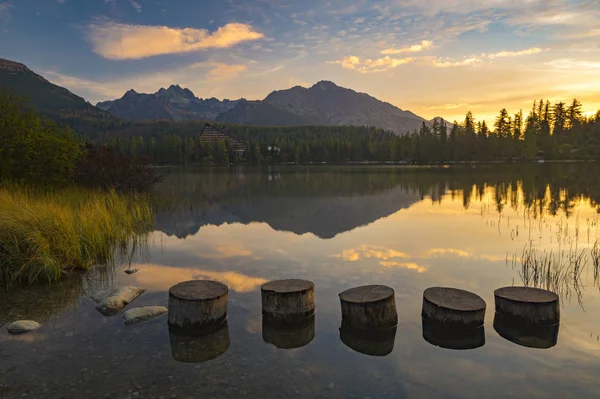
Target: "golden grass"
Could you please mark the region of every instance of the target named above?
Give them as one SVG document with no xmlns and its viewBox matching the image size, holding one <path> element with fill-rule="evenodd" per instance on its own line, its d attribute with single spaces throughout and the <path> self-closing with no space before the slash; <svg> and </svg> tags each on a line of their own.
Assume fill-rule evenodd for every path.
<svg viewBox="0 0 600 399">
<path fill-rule="evenodd" d="M 95 264 L 106 264 L 112 262 L 117 254 L 124 253 L 138 240 L 145 237 L 152 223 L 153 215 L 149 199 L 143 195 L 125 194 L 72 187 L 64 189 L 45 191 L 11 185 L 0 186 L 0 281 L 5 285 L 43 281 L 51 282 L 60 278 L 64 269 L 86 269 Z"/>
</svg>

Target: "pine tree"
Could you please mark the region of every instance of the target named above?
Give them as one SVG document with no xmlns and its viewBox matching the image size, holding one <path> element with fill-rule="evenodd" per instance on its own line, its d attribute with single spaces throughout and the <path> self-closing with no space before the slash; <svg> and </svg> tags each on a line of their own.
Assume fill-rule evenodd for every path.
<svg viewBox="0 0 600 399">
<path fill-rule="evenodd" d="M 521 109 L 519 112 L 514 115 L 513 123 L 512 128 L 512 136 L 515 141 L 518 141 L 522 139 L 523 119 L 523 114 Z"/>
<path fill-rule="evenodd" d="M 553 127 L 554 125 L 553 134 L 556 136 L 563 134 L 565 131 L 567 120 L 567 116 L 565 107 L 565 103 L 560 102 L 554 105 L 552 114 L 553 118 Z"/>
<path fill-rule="evenodd" d="M 577 99 L 573 99 L 572 103 L 567 109 L 566 114 L 567 112 L 567 119 L 566 124 L 569 129 L 573 129 L 580 125 L 583 118 L 582 105 Z"/>
<path fill-rule="evenodd" d="M 499 137 L 503 138 L 507 138 L 511 136 L 511 119 L 507 111 L 504 107 L 500 112 L 499 116 L 496 119 L 494 126 L 495 132 Z"/>
</svg>

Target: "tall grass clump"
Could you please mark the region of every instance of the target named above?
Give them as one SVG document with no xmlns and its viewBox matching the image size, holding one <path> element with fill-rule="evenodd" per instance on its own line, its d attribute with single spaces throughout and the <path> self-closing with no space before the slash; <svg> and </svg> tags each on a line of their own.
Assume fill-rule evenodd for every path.
<svg viewBox="0 0 600 399">
<path fill-rule="evenodd" d="M 121 194 L 114 191 L 105 191 L 75 187 L 42 191 L 38 189 L 9 185 L 0 187 L 0 282 L 4 285 L 9 286 L 15 283 L 31 283 L 39 281 L 51 282 L 60 278 L 64 271 L 75 269 L 87 269 L 96 264 L 110 264 L 117 257 L 125 254 L 137 241 L 145 239 L 153 221 L 153 214 L 149 199 L 143 194 Z"/>
</svg>

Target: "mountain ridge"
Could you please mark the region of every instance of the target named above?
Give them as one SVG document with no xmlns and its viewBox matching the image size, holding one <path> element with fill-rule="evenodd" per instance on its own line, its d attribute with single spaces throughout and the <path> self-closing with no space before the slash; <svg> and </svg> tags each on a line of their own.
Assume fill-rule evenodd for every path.
<svg viewBox="0 0 600 399">
<path fill-rule="evenodd" d="M 77 127 L 91 124 L 92 130 L 100 132 L 119 118 L 132 121 L 153 120 L 169 120 L 176 121 L 191 120 L 214 121 L 265 126 L 371 126 L 401 135 L 419 129 L 423 123 L 430 126 L 436 118 L 429 120 L 364 93 L 340 86 L 331 81 L 321 80 L 309 87 L 295 86 L 287 89 L 275 90 L 261 100 L 202 98 L 197 97 L 190 89 L 174 84 L 166 88 L 160 88 L 156 93 L 138 93 L 134 88 L 128 89 L 120 99 L 99 102 L 94 106 L 81 97 L 64 88 L 50 82 L 21 63 L 0 58 L 0 84 L 20 95 L 29 96 L 31 104 L 47 115 L 60 122 L 64 121 Z M 101 120 L 100 124 L 93 120 Z"/>
<path fill-rule="evenodd" d="M 50 82 L 42 76 L 36 73 L 23 64 L 18 62 L 0 58 L 0 82 L 5 87 L 29 98 L 31 104 L 40 109 L 57 111 L 68 108 L 72 109 L 93 111 L 97 108 L 90 104 L 81 97 L 71 92 L 65 88 L 54 84 Z"/>
<path fill-rule="evenodd" d="M 197 119 L 242 124 L 272 126 L 313 126 L 317 125 L 334 126 L 374 126 L 400 135 L 419 129 L 423 123 L 431 126 L 434 121 L 423 118 L 408 110 L 404 110 L 389 103 L 380 100 L 366 93 L 358 92 L 338 85 L 330 81 L 322 80 L 307 88 L 299 85 L 287 89 L 275 90 L 261 100 L 247 100 L 243 98 L 236 100 L 210 98 L 204 99 L 196 97 L 192 91 L 177 85 L 171 85 L 168 89 L 160 88 L 156 93 L 138 93 L 131 88 L 120 99 L 98 103 L 97 107 L 128 120 L 168 119 L 176 120 Z"/>
<path fill-rule="evenodd" d="M 234 100 L 210 98 L 204 99 L 196 97 L 190 89 L 173 84 L 166 89 L 161 87 L 156 93 L 139 93 L 132 89 L 128 90 L 120 99 L 99 102 L 95 105 L 101 109 L 127 120 L 143 120 L 162 119 L 183 120 L 216 120 L 218 115 L 234 107 L 239 100 Z"/>
</svg>

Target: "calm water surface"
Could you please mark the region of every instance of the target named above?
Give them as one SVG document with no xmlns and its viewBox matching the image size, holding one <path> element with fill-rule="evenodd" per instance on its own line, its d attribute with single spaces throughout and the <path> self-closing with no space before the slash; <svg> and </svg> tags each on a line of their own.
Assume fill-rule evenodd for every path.
<svg viewBox="0 0 600 399">
<path fill-rule="evenodd" d="M 0 325 L 22 318 L 39 320 L 44 326 L 32 335 L 9 336 L 3 327 L 0 331 L 0 397 L 13 398 L 234 398 L 309 397 L 367 398 L 597 397 L 600 387 L 600 291 L 592 254 L 600 232 L 597 203 L 600 199 L 600 169 L 597 164 L 544 165 L 444 168 L 338 167 L 192 170 L 172 172 L 159 189 L 164 197 L 148 245 L 113 272 L 74 276 L 49 287 L 34 287 L 0 294 Z M 169 333 L 165 316 L 133 326 L 124 326 L 120 315 L 103 317 L 88 297 L 95 289 L 132 284 L 148 290 L 129 306 L 167 305 L 169 286 L 189 279 L 214 279 L 230 287 L 228 327 L 200 343 Z M 561 321 L 556 345 L 548 349 L 531 348 L 506 340 L 494 328 L 493 290 L 502 286 L 523 284 L 551 289 L 561 295 Z M 483 346 L 462 350 L 444 349 L 425 340 L 420 316 L 423 290 L 431 286 L 451 286 L 477 292 L 487 303 Z M 395 288 L 399 322 L 396 334 L 371 344 L 340 337 L 340 307 L 337 294 L 347 288 L 366 284 L 385 284 Z M 271 279 L 307 278 L 316 284 L 317 311 L 314 324 L 307 323 L 292 334 L 262 326 L 260 286 Z M 520 260 L 529 247 L 538 256 L 552 256 L 555 260 L 550 275 L 523 268 Z M 547 335 L 527 341 L 549 346 Z M 122 271 L 129 267 L 140 269 L 130 276 Z M 298 346 L 292 350 L 274 346 Z M 581 255 L 579 267 L 572 262 Z"/>
</svg>

